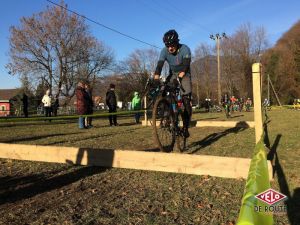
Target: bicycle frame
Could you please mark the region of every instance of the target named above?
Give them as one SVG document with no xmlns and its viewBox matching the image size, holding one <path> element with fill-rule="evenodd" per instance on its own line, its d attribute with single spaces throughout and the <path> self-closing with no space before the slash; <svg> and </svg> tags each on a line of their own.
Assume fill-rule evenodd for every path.
<svg viewBox="0 0 300 225">
<path fill-rule="evenodd" d="M 180 86 L 181 84 L 179 82 L 179 86 L 175 87 L 173 87 L 170 85 L 169 85 L 167 81 L 163 83 L 162 84 L 160 87 L 160 91 L 159 96 L 165 97 L 170 104 L 171 105 L 171 109 L 174 115 L 175 119 L 176 132 L 178 132 L 179 128 L 179 114 L 183 111 L 182 106 L 183 108 L 183 103 L 178 101 L 180 98 L 181 100 L 180 90 Z"/>
<path fill-rule="evenodd" d="M 153 118 L 154 137 L 161 151 L 170 151 L 174 143 L 177 143 L 177 148 L 181 151 L 185 149 L 186 143 L 186 138 L 183 133 L 183 129 L 179 128 L 179 114 L 183 113 L 183 103 L 181 99 L 180 90 L 180 85 L 182 84 L 177 85 L 173 85 L 168 82 L 164 82 L 159 85 L 159 91 L 154 105 L 152 118 Z M 164 141 L 164 134 L 162 137 L 158 134 L 162 134 L 167 131 L 171 138 L 170 140 L 174 140 L 175 142 L 167 142 L 171 145 L 166 145 L 162 144 Z M 156 123 L 159 122 L 159 125 Z"/>
</svg>

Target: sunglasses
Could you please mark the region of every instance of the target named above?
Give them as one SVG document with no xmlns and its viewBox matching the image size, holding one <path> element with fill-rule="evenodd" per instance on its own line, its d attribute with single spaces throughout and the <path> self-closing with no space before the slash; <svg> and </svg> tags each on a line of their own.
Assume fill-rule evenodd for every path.
<svg viewBox="0 0 300 225">
<path fill-rule="evenodd" d="M 167 44 L 165 45 L 167 48 L 172 47 L 174 47 L 172 48 L 176 47 L 176 44 Z"/>
</svg>

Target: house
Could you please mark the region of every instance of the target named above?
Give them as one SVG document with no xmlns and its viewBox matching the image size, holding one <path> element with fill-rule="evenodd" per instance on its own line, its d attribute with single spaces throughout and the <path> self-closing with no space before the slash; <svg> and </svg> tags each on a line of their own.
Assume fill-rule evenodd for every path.
<svg viewBox="0 0 300 225">
<path fill-rule="evenodd" d="M 0 117 L 6 116 L 10 116 L 12 114 L 13 106 L 13 99 L 20 93 L 20 89 L 0 89 Z"/>
</svg>

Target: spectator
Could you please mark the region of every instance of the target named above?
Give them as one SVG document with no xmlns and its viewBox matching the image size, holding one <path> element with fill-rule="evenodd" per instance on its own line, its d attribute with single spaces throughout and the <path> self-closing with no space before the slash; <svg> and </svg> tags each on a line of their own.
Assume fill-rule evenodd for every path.
<svg viewBox="0 0 300 225">
<path fill-rule="evenodd" d="M 211 103 L 211 99 L 207 98 L 205 100 L 205 108 L 206 112 L 209 112 L 210 110 Z"/>
<path fill-rule="evenodd" d="M 242 112 L 244 105 L 244 99 L 241 97 L 239 100 L 239 111 Z"/>
<path fill-rule="evenodd" d="M 93 104 L 92 91 L 90 86 L 87 82 L 85 85 L 85 90 L 87 94 L 87 115 L 92 115 L 93 113 L 93 106 L 94 106 Z M 91 128 L 93 127 L 92 124 L 92 117 L 86 117 L 85 120 L 85 125 L 87 128 Z"/>
<path fill-rule="evenodd" d="M 221 103 L 224 108 L 225 112 L 227 118 L 230 117 L 230 109 L 231 101 L 229 96 L 228 93 L 226 93 L 222 96 Z"/>
<path fill-rule="evenodd" d="M 52 99 L 50 94 L 50 90 L 48 89 L 42 99 L 42 102 L 44 106 L 45 114 L 46 117 L 51 117 L 51 107 Z"/>
<path fill-rule="evenodd" d="M 226 105 L 230 105 L 231 102 L 230 99 L 229 95 L 226 93 L 222 96 L 221 103 L 223 106 L 224 108 L 225 106 Z"/>
<path fill-rule="evenodd" d="M 265 98 L 263 104 L 264 107 L 269 107 L 270 106 L 269 101 L 267 98 Z"/>
<path fill-rule="evenodd" d="M 134 92 L 134 96 L 132 100 L 131 105 L 132 110 L 141 110 L 141 99 L 138 92 Z M 140 112 L 136 112 L 138 113 L 134 113 L 136 114 L 134 115 L 136 124 L 139 124 L 140 114 Z"/>
<path fill-rule="evenodd" d="M 235 96 L 231 96 L 230 100 L 231 112 L 237 111 L 236 105 L 237 99 L 236 100 Z"/>
<path fill-rule="evenodd" d="M 250 108 L 252 104 L 252 100 L 249 98 L 248 97 L 245 103 L 246 111 L 249 112 L 250 110 Z"/>
<path fill-rule="evenodd" d="M 86 128 L 84 121 L 85 119 L 82 115 L 86 115 L 87 114 L 88 104 L 88 96 L 85 90 L 85 87 L 83 81 L 79 81 L 76 89 L 77 107 L 77 111 L 78 115 L 81 115 L 79 118 L 79 129 L 83 129 Z"/>
<path fill-rule="evenodd" d="M 55 97 L 55 100 L 52 106 L 53 117 L 54 115 L 56 118 L 57 114 L 57 111 L 59 107 L 59 101 L 58 97 Z"/>
<path fill-rule="evenodd" d="M 22 101 L 23 105 L 23 109 L 24 117 L 27 118 L 28 116 L 28 97 L 24 92 L 23 94 Z"/>
<path fill-rule="evenodd" d="M 106 94 L 106 103 L 109 109 L 109 113 L 116 113 L 117 109 L 117 104 L 115 92 L 115 86 L 114 84 L 110 84 L 110 87 Z M 109 115 L 109 120 L 110 126 L 114 126 L 112 125 L 118 126 L 117 121 L 117 116 L 115 115 Z"/>
</svg>

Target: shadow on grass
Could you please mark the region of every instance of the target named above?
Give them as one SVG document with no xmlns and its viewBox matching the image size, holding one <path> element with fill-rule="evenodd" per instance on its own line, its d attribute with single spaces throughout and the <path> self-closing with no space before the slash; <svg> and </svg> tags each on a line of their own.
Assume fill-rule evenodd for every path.
<svg viewBox="0 0 300 225">
<path fill-rule="evenodd" d="M 201 121 L 212 120 L 217 119 L 220 117 L 208 117 L 210 118 L 197 119 L 196 123 L 197 121 Z"/>
<path fill-rule="evenodd" d="M 267 125 L 265 123 L 264 128 L 265 136 L 265 140 L 266 147 L 270 149 L 269 150 L 267 157 L 268 160 L 271 160 L 273 169 L 273 177 L 277 176 L 278 183 L 280 188 L 280 192 L 287 196 L 288 198 L 286 202 L 285 203 L 287 207 L 287 214 L 291 225 L 299 225 L 300 223 L 300 187 L 297 187 L 294 191 L 293 195 L 291 195 L 286 177 L 283 169 L 280 163 L 280 161 L 277 152 L 277 148 L 279 143 L 282 136 L 281 134 L 278 134 L 272 146 L 270 146 L 270 141 L 269 141 Z"/>
<path fill-rule="evenodd" d="M 48 171 L 47 174 L 43 172 L 44 173 L 39 173 L 34 175 L 22 176 L 13 176 L 7 175 L 3 177 L 0 178 L 0 196 L 2 192 L 6 190 L 11 189 L 11 187 L 30 184 L 36 182 L 37 182 L 42 179 L 47 179 L 47 177 L 53 176 L 56 174 L 63 172 L 66 168 L 62 168 L 62 169 Z"/>
<path fill-rule="evenodd" d="M 57 189 L 75 182 L 86 177 L 91 176 L 98 173 L 103 172 L 107 169 L 106 168 L 88 167 L 80 167 L 75 170 L 65 174 L 56 176 L 49 178 L 45 178 L 45 176 L 40 174 L 36 175 L 32 175 L 19 178 L 14 178 L 11 182 L 11 187 L 15 188 L 12 190 L 7 188 L 4 192 L 0 193 L 0 205 L 7 203 L 13 203 L 25 199 L 33 197 L 37 195 Z M 24 182 L 32 184 L 23 187 Z"/>
<path fill-rule="evenodd" d="M 58 141 L 50 142 L 49 141 L 47 145 L 53 145 L 62 144 L 67 142 L 70 143 L 70 142 L 74 143 L 82 141 L 90 140 L 100 138 L 113 136 L 117 135 L 121 135 L 125 133 L 132 133 L 137 130 L 142 129 L 142 127 L 138 127 L 125 130 L 122 131 L 117 131 L 117 128 L 118 127 L 111 127 L 109 126 L 111 130 L 112 131 L 116 131 L 118 132 L 116 132 L 101 134 L 92 134 L 88 136 L 83 136 L 80 138 L 76 137 L 76 139 L 69 139 Z M 77 134 L 79 133 L 74 133 Z"/>
<path fill-rule="evenodd" d="M 234 115 L 236 116 L 231 115 L 230 119 L 231 118 L 244 117 L 244 115 Z"/>
<path fill-rule="evenodd" d="M 83 148 L 79 148 L 78 153 L 77 151 L 75 162 L 70 159 L 66 159 L 65 162 L 72 165 L 88 165 L 88 166 L 73 168 L 75 167 L 68 167 L 73 171 L 60 175 L 55 175 L 63 171 L 58 171 L 50 174 L 51 178 L 46 177 L 45 174 L 39 174 L 20 177 L 15 178 L 7 177 L 10 181 L 10 188 L 6 188 L 1 182 L 5 180 L 1 180 L 0 187 L 0 205 L 7 203 L 13 203 L 17 201 L 33 197 L 37 195 L 57 189 L 75 182 L 89 176 L 100 173 L 105 171 L 113 166 L 114 154 L 114 149 L 99 149 Z M 64 157 L 64 155 L 60 156 L 54 155 L 52 156 L 59 161 L 60 157 Z M 69 155 L 72 156 L 72 153 Z M 92 167 L 97 166 L 99 167 Z"/>
<path fill-rule="evenodd" d="M 128 123 L 122 123 L 118 125 L 120 126 L 129 126 L 138 125 L 134 122 L 126 122 Z"/>
<path fill-rule="evenodd" d="M 59 136 L 64 136 L 69 135 L 76 134 L 78 133 L 59 133 L 55 134 L 52 134 L 42 135 L 30 137 L 16 137 L 18 138 L 14 137 L 13 139 L 5 140 L 1 141 L 4 143 L 16 143 L 26 141 L 33 141 L 45 138 Z"/>
<path fill-rule="evenodd" d="M 189 147 L 190 149 L 194 149 L 190 152 L 187 153 L 191 154 L 195 153 L 198 151 L 208 146 L 217 141 L 221 138 L 229 134 L 233 133 L 237 133 L 243 131 L 248 128 L 249 128 L 249 126 L 246 122 L 242 121 L 240 122 L 238 122 L 235 127 L 227 129 L 227 130 L 218 133 L 214 133 L 209 135 L 203 139 L 199 141 L 193 142 Z"/>
<path fill-rule="evenodd" d="M 64 121 L 58 120 L 52 120 L 51 122 L 42 120 L 38 121 L 19 122 L 14 123 L 10 122 L 4 122 L 0 123 L 0 127 L 9 127 L 26 126 L 32 126 L 36 125 L 40 126 L 41 125 L 45 126 L 52 125 L 65 124 L 76 123 L 77 121 L 73 119 L 70 119 L 66 120 L 62 120 Z"/>
</svg>

